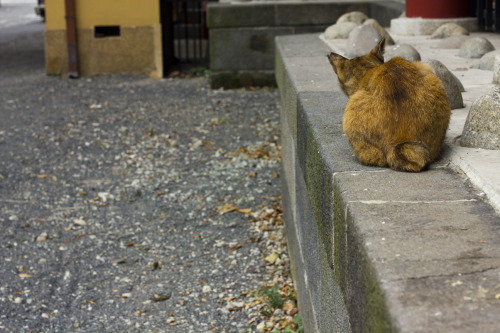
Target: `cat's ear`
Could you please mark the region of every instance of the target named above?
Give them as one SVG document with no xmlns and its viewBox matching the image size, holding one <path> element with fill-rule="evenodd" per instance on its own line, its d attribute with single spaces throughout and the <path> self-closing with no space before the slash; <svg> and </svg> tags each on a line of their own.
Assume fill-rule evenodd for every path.
<svg viewBox="0 0 500 333">
<path fill-rule="evenodd" d="M 373 55 L 383 63 L 384 63 L 384 59 L 383 55 L 385 46 L 385 38 L 382 38 L 379 42 L 370 52 L 371 55 Z"/>
<path fill-rule="evenodd" d="M 335 73 L 337 74 L 337 70 L 340 62 L 348 59 L 338 54 L 332 52 L 328 55 L 327 56 L 330 63 Z"/>
</svg>

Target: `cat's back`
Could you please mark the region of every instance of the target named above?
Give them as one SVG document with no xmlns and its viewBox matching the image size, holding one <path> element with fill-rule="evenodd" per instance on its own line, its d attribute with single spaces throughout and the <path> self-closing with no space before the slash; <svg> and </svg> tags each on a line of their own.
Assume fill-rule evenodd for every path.
<svg viewBox="0 0 500 333">
<path fill-rule="evenodd" d="M 359 86 L 368 92 L 374 97 L 384 99 L 385 103 L 394 103 L 399 105 L 410 103 L 413 105 L 432 103 L 433 100 L 438 100 L 447 99 L 446 91 L 440 80 L 434 73 L 432 69 L 429 65 L 418 62 L 410 62 L 402 58 L 396 57 L 383 64 L 376 67 L 369 71 Z"/>
<path fill-rule="evenodd" d="M 366 87 L 379 88 L 410 88 L 404 84 L 406 83 L 411 83 L 410 87 L 415 87 L 419 80 L 432 73 L 432 69 L 427 65 L 420 63 L 413 63 L 399 57 L 396 57 L 383 64 L 376 67 L 367 73 L 365 78 L 368 80 L 363 80 Z"/>
</svg>

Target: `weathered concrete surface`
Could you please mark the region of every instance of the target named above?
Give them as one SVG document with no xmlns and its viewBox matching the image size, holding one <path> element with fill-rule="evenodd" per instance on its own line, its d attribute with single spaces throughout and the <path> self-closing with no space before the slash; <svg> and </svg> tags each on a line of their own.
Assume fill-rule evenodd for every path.
<svg viewBox="0 0 500 333">
<path fill-rule="evenodd" d="M 363 166 L 356 159 L 342 131 L 342 114 L 347 100 L 340 90 L 325 55 L 331 50 L 314 35 L 282 36 L 277 38 L 276 76 L 281 96 L 283 201 L 288 242 L 298 291 L 299 304 L 306 332 L 497 332 L 500 313 L 500 217 L 485 198 L 482 188 L 475 187 L 459 169 L 443 159 L 432 165 L 430 170 L 416 174 Z M 444 151 L 445 156 L 452 156 L 451 150 L 449 145 Z"/>
<path fill-rule="evenodd" d="M 401 35 L 410 36 L 427 35 L 431 35 L 441 26 L 445 24 L 454 23 L 462 27 L 469 32 L 474 32 L 478 31 L 477 18 L 472 17 L 466 18 L 433 19 L 417 18 L 410 18 L 402 17 L 391 20 L 391 30 L 396 31 Z"/>
<path fill-rule="evenodd" d="M 454 149 L 443 150 L 443 154 L 457 166 L 462 169 L 476 186 L 480 187 L 494 207 L 500 211 L 500 174 L 497 170 L 500 163 L 500 151 L 487 151 L 479 149 L 462 148 L 459 144 L 465 122 L 472 104 L 479 98 L 487 93 L 494 85 L 494 71 L 476 69 L 481 59 L 463 58 L 457 56 L 459 46 L 452 48 L 442 47 L 442 40 L 431 39 L 427 36 L 404 36 L 397 34 L 392 30 L 388 30 L 394 37 L 397 43 L 406 43 L 415 47 L 424 59 L 438 59 L 460 80 L 465 89 L 461 96 L 465 107 L 453 110 L 449 128 L 445 140 L 447 146 Z M 498 49 L 500 48 L 500 35 L 492 33 L 474 33 L 470 35 L 485 37 Z M 327 40 L 327 44 L 338 53 L 342 54 L 346 44 L 344 40 Z M 463 36 L 455 36 L 448 39 Z"/>
</svg>

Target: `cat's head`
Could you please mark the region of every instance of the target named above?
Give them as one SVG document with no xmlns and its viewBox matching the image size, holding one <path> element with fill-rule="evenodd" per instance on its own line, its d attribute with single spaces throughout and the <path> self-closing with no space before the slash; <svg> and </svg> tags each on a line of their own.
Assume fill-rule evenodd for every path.
<svg viewBox="0 0 500 333">
<path fill-rule="evenodd" d="M 331 52 L 327 57 L 334 71 L 337 75 L 341 89 L 345 92 L 347 96 L 350 96 L 357 91 L 359 82 L 367 71 L 375 67 L 384 63 L 384 58 L 383 56 L 385 40 L 383 37 L 380 42 L 366 55 L 358 57 L 352 59 L 348 59 L 338 54 Z"/>
</svg>

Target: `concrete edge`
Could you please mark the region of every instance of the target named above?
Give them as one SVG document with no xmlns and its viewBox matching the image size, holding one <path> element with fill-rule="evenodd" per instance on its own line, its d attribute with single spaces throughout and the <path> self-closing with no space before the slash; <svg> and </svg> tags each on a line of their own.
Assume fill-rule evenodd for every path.
<svg viewBox="0 0 500 333">
<path fill-rule="evenodd" d="M 315 56 L 304 50 L 316 50 L 321 42 L 310 34 L 311 40 L 304 45 L 304 36 L 277 37 L 276 78 L 281 95 L 283 147 L 283 171 L 285 215 L 289 244 L 299 244 L 300 257 L 292 258 L 296 270 L 302 268 L 306 272 L 294 272 L 299 292 L 299 306 L 307 326 L 325 332 L 322 320 L 326 312 L 346 314 L 349 325 L 344 325 L 345 331 L 416 332 L 441 331 L 466 331 L 472 327 L 480 327 L 483 332 L 493 332 L 496 324 L 491 321 L 491 314 L 500 315 L 500 302 L 496 301 L 497 286 L 488 291 L 493 293 L 484 301 L 482 309 L 471 309 L 462 301 L 469 291 L 478 289 L 498 279 L 500 266 L 499 239 L 489 234 L 500 227 L 499 217 L 461 173 L 448 166 L 445 160 L 433 165 L 431 170 L 418 174 L 397 173 L 391 170 L 365 167 L 359 164 L 353 157 L 338 125 L 345 102 L 338 93 L 338 87 L 323 54 Z M 327 295 L 314 295 L 311 278 L 321 271 L 330 271 L 335 281 L 321 280 L 320 285 L 331 284 L 330 290 L 341 289 L 341 295 L 332 293 L 333 299 L 326 303 L 337 305 L 330 308 L 320 306 Z M 488 259 L 483 257 L 472 263 L 467 257 L 480 245 L 481 251 L 489 252 Z M 300 262 L 311 259 L 307 253 L 315 251 L 320 254 L 315 264 L 323 267 L 308 267 Z M 455 289 L 464 273 L 468 276 L 468 290 L 461 292 Z M 392 220 L 390 234 L 375 226 Z M 295 207 L 304 201 L 309 202 L 306 213 L 299 213 Z M 316 234 L 315 244 L 307 244 L 308 233 Z M 402 301 L 412 295 L 418 296 L 414 303 Z M 320 85 L 310 85 L 312 74 Z M 307 215 L 309 220 L 304 221 L 300 214 Z M 451 238 L 445 242 L 436 236 Z M 409 250 L 404 246 L 410 242 Z M 300 280 L 299 276 L 309 276 Z"/>
</svg>

